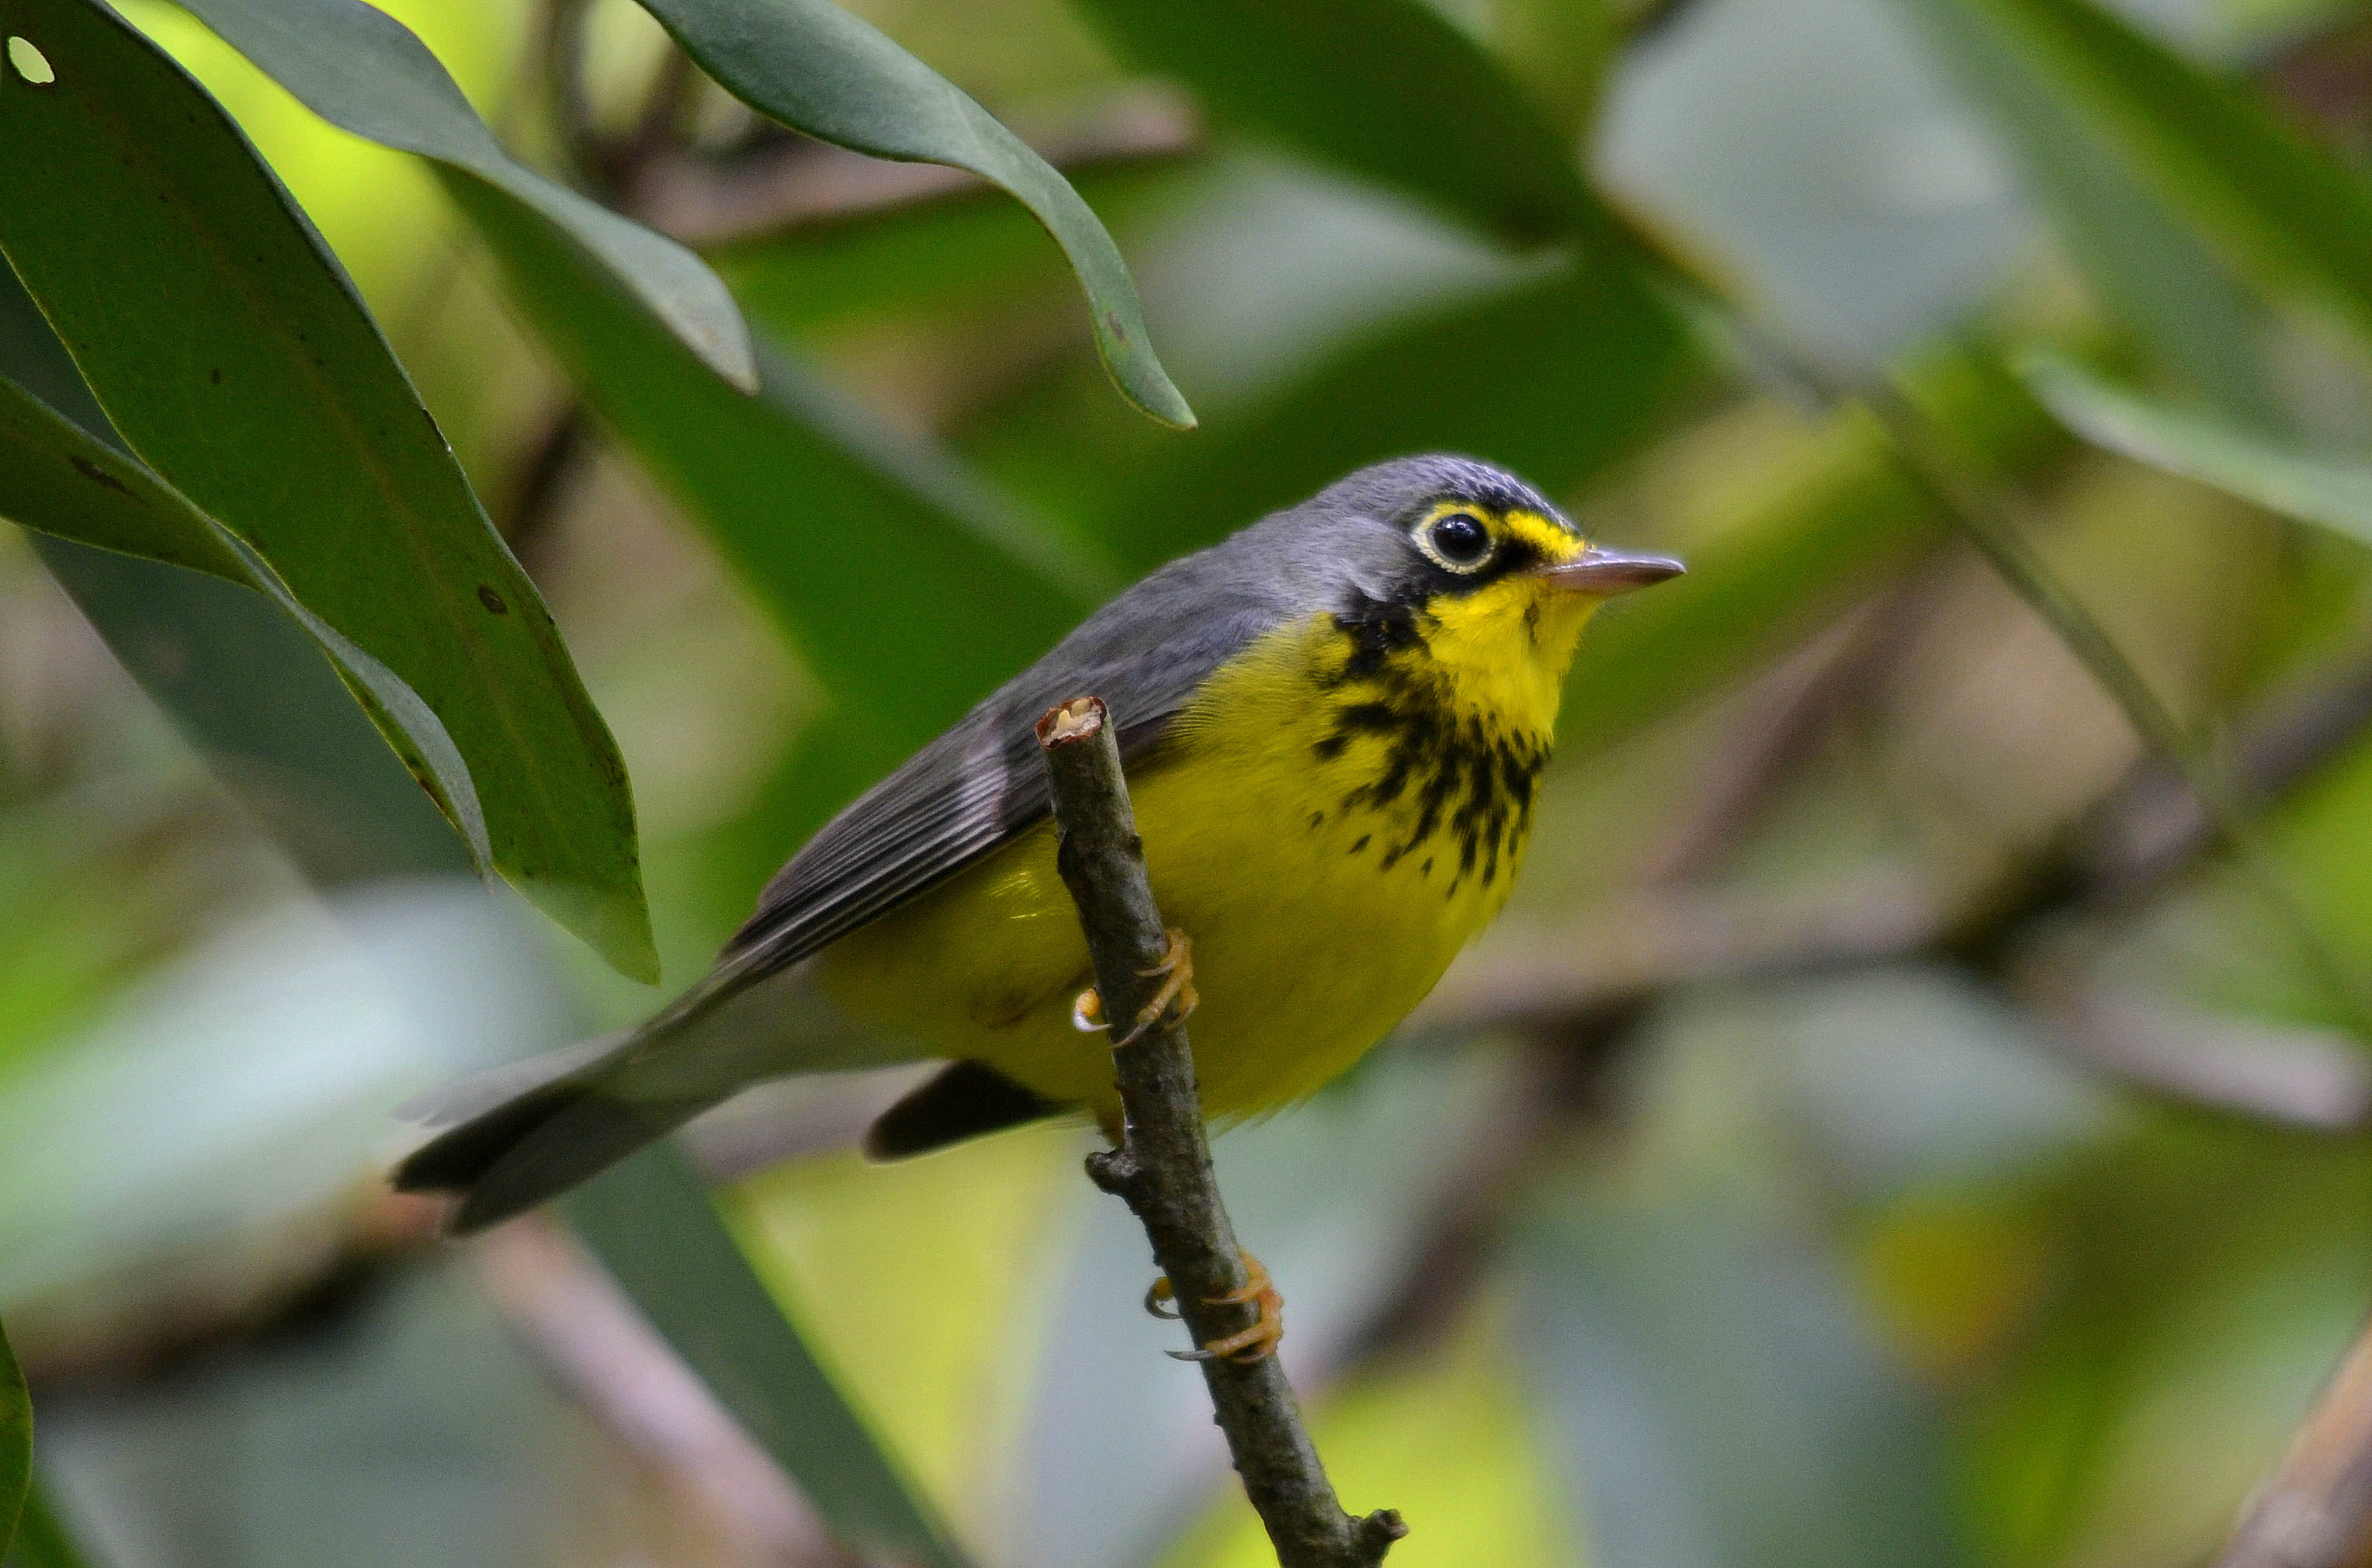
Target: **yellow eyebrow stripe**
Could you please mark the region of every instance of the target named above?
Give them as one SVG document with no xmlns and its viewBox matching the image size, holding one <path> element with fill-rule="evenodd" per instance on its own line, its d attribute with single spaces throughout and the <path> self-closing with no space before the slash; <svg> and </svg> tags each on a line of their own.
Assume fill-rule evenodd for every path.
<svg viewBox="0 0 2372 1568">
<path fill-rule="evenodd" d="M 1462 512 L 1482 518 L 1499 541 L 1517 540 L 1530 546 L 1548 561 L 1563 561 L 1581 552 L 1587 543 L 1565 526 L 1539 512 L 1522 507 L 1504 512 L 1470 501 L 1444 500 L 1429 507 L 1420 527 L 1427 526 L 1444 517 Z"/>
<path fill-rule="evenodd" d="M 1586 543 L 1568 529 L 1538 512 L 1519 509 L 1507 512 L 1500 518 L 1506 536 L 1531 545 L 1549 560 L 1561 560 L 1580 552 Z"/>
</svg>

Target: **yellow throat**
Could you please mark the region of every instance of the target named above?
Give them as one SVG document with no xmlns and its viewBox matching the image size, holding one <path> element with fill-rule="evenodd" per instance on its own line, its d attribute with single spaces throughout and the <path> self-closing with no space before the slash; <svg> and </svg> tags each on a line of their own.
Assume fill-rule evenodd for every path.
<svg viewBox="0 0 2372 1568">
<path fill-rule="evenodd" d="M 1307 1095 L 1348 1066 L 1424 996 L 1457 953 L 1503 907 L 1528 839 L 1535 782 L 1548 757 L 1564 676 L 1597 598 L 1514 575 L 1464 595 L 1356 619 L 1322 615 L 1277 628 L 1216 671 L 1130 779 L 1154 889 L 1168 921 L 1192 935 L 1201 1004 L 1191 1025 L 1206 1112 L 1221 1120 L 1259 1113 Z M 1072 1002 L 1092 979 L 1074 912 L 1054 868 L 1052 828 L 1040 829 L 829 950 L 817 974 L 828 993 L 875 1027 L 928 1044 L 936 1055 L 983 1062 L 1046 1098 L 1110 1112 L 1111 1070 L 1103 1037 L 1073 1027 Z M 1518 512 L 1499 521 L 1564 558 L 1581 546 L 1549 520 Z"/>
</svg>

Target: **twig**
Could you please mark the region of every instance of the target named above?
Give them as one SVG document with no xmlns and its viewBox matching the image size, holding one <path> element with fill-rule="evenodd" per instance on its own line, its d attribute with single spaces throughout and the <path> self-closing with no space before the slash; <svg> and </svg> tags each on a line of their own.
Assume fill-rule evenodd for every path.
<svg viewBox="0 0 2372 1568">
<path fill-rule="evenodd" d="M 2249 808 L 2262 812 L 2267 803 L 2285 796 L 2320 771 L 2372 726 L 2372 656 L 2359 655 L 2325 685 L 2245 716 L 2235 725 L 2230 772 L 2237 790 Z M 2095 901 L 2131 903 L 2193 862 L 2215 841 L 2215 824 L 2202 812 L 2176 771 L 2157 762 L 2131 782 L 2099 825 L 2081 859 L 2081 869 Z"/>
<path fill-rule="evenodd" d="M 1806 765 L 1853 711 L 1867 703 L 1896 668 L 1934 598 L 1934 573 L 1914 568 L 1859 604 L 1742 691 L 1717 751 L 1708 761 L 1690 808 L 1641 867 L 1637 877 L 1646 883 L 1686 883 L 1702 877 L 1741 840 L 1782 787 Z"/>
<path fill-rule="evenodd" d="M 2353 1344 L 2314 1410 L 2297 1434 L 2277 1473 L 2256 1493 L 2219 1561 L 2217 1568 L 2343 1568 L 2362 1562 L 2372 1549 L 2372 1329 Z"/>
<path fill-rule="evenodd" d="M 1182 1019 L 1173 1008 L 1111 1051 L 1124 1121 L 1119 1148 L 1089 1156 L 1087 1172 L 1100 1188 L 1124 1199 L 1142 1224 L 1196 1343 L 1210 1342 L 1250 1327 L 1255 1308 L 1221 1300 L 1244 1291 L 1248 1277 L 1211 1165 L 1191 1050 Z M 1058 842 L 1057 865 L 1077 908 L 1104 1013 L 1117 1029 L 1157 999 L 1169 944 L 1148 883 L 1110 715 L 1099 699 L 1084 696 L 1052 708 L 1036 726 L 1052 787 Z M 1373 1568 L 1407 1528 L 1390 1509 L 1355 1518 L 1344 1511 L 1328 1481 L 1277 1356 L 1240 1364 L 1217 1356 L 1201 1362 L 1215 1410 L 1251 1504 L 1261 1516 L 1283 1568 Z"/>
<path fill-rule="evenodd" d="M 563 1391 L 629 1452 L 651 1467 L 697 1525 L 729 1546 L 732 1561 L 785 1568 L 854 1568 L 856 1561 L 837 1546 L 773 1459 L 756 1444 L 641 1315 L 613 1280 L 582 1253 L 556 1223 L 541 1216 L 494 1231 L 472 1249 L 479 1277 L 518 1343 Z"/>
<path fill-rule="evenodd" d="M 752 143 L 726 157 L 677 157 L 653 160 L 637 173 L 631 193 L 634 211 L 644 221 L 703 251 L 773 245 L 785 239 L 904 214 L 925 203 L 1003 199 L 977 176 L 943 165 L 885 161 L 768 126 Z M 1201 153 L 1206 142 L 1191 103 L 1167 91 L 1131 88 L 1103 99 L 1064 125 L 1028 137 L 1033 148 L 1069 178 L 1099 170 L 1179 165 Z"/>
<path fill-rule="evenodd" d="M 2372 1036 L 2372 1010 L 2357 980 L 2320 935 L 2308 913 L 2279 876 L 2253 820 L 2214 750 L 2176 717 L 2121 647 L 2027 540 L 2006 488 L 1988 484 L 1980 461 L 1958 449 L 1948 429 L 1904 392 L 1889 386 L 1863 401 L 1892 442 L 1903 471 L 1918 483 L 2112 698 L 2146 745 L 2180 773 L 2218 841 L 2232 849 L 2235 866 L 2277 919 L 2331 1000 L 2361 1035 Z"/>
<path fill-rule="evenodd" d="M 1394 1282 L 1367 1309 L 1349 1342 L 1335 1360 L 1334 1371 L 1438 1342 L 1466 1318 L 1466 1309 L 1496 1264 L 1511 1222 L 1539 1189 L 1544 1174 L 1576 1129 L 1609 1123 L 1617 1116 L 1616 1063 L 1642 1037 L 1635 1027 L 1646 1009 L 1634 1002 L 1619 1004 L 1533 1030 L 1491 1115 L 1483 1121 L 1416 1229 L 1423 1239 Z"/>
</svg>

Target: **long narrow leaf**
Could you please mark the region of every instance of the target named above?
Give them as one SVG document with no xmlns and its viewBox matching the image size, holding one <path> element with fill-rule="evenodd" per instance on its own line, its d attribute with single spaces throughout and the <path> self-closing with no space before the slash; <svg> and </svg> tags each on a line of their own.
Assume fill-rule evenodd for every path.
<svg viewBox="0 0 2372 1568">
<path fill-rule="evenodd" d="M 763 601 L 792 630 L 834 696 L 865 706 L 885 766 L 936 733 L 994 683 L 1035 657 L 1116 583 L 1089 552 L 1048 539 L 945 459 L 891 436 L 776 354 L 762 353 L 762 395 L 746 400 L 715 384 L 672 340 L 653 329 L 608 280 L 510 207 L 459 184 L 453 192 L 501 260 L 513 296 L 542 337 L 561 354 L 591 402 L 650 470 L 705 528 Z"/>
<path fill-rule="evenodd" d="M 1046 247 L 1041 228 L 1026 210 L 988 187 L 971 187 L 875 209 L 807 215 L 776 230 L 734 240 L 705 252 L 753 320 L 784 333 L 893 313 L 929 319 L 936 311 L 983 308 L 1013 299 L 1018 290 L 1050 290 L 1063 273 L 1062 258 Z M 1068 171 L 1073 186 L 1107 215 L 1124 217 L 1162 193 L 1175 192 L 1204 161 L 1199 147 L 1183 151 L 1117 158 Z"/>
<path fill-rule="evenodd" d="M 198 571 L 259 592 L 273 600 L 309 633 L 374 724 L 461 832 L 478 861 L 488 854 L 484 820 L 468 784 L 470 773 L 444 726 L 402 679 L 298 600 L 259 553 L 134 460 L 93 437 L 0 374 L 0 514 L 31 528 L 83 545 Z"/>
<path fill-rule="evenodd" d="M 631 799 L 615 746 L 580 683 L 539 596 L 488 525 L 453 457 L 333 258 L 218 106 L 158 49 L 93 0 L 0 0 L 0 26 L 39 52 L 41 72 L 1 75 L 0 246 L 59 332 L 117 430 L 153 470 L 258 553 L 307 610 L 436 716 L 465 772 L 438 766 L 440 792 L 457 820 L 483 819 L 491 863 L 533 900 L 627 973 L 656 979 L 657 962 L 641 893 Z M 410 761 L 445 762 L 424 747 Z"/>
<path fill-rule="evenodd" d="M 642 0 L 690 55 L 724 87 L 759 110 L 805 133 L 874 156 L 962 168 L 1009 192 L 1040 219 L 1066 254 L 1087 296 L 1098 349 L 1116 384 L 1145 412 L 1168 425 L 1192 427 L 1195 417 L 1155 356 L 1133 282 L 1108 232 L 1062 175 L 966 94 L 866 23 L 824 0 Z"/>
<path fill-rule="evenodd" d="M 2356 1031 L 2372 1039 L 2372 1006 L 2360 978 L 2323 936 L 2274 865 L 2246 804 L 2210 743 L 2165 703 L 2142 670 L 2025 535 L 2015 504 L 1997 485 L 1993 466 L 1901 389 L 1888 387 L 1866 404 L 1884 426 L 1907 473 L 1915 479 L 2006 584 L 2052 631 L 2120 709 L 2147 747 L 2177 770 L 2222 842 L 2235 852 L 2239 867 L 2313 974 L 2332 1008 Z"/>
<path fill-rule="evenodd" d="M 1993 31 L 2127 161 L 2134 176 L 2192 225 L 2201 237 L 2270 292 L 2305 293 L 2372 343 L 2372 190 L 2356 172 L 2280 122 L 2263 102 L 2238 85 L 2220 81 L 2089 0 L 1950 0 Z"/>
<path fill-rule="evenodd" d="M 432 716 L 416 741 L 374 707 L 356 714 L 330 650 L 293 610 L 285 587 L 227 533 L 133 458 L 12 273 L 0 273 L 0 400 L 38 445 L 0 446 L 0 513 L 36 528 L 36 552 L 120 660 L 262 821 L 273 827 L 307 873 L 327 885 L 363 877 L 466 873 L 473 860 L 436 807 L 425 761 L 411 772 L 398 762 L 425 747 L 450 746 Z M 58 480 L 41 470 L 62 459 L 82 485 L 52 499 L 69 509 L 50 511 L 42 493 Z M 85 467 L 122 489 L 87 478 Z"/>
<path fill-rule="evenodd" d="M 670 1144 L 649 1149 L 564 1201 L 575 1226 L 661 1332 L 748 1431 L 796 1480 L 838 1537 L 935 1568 L 964 1568 L 967 1560 L 839 1391 L 754 1273 L 692 1172 Z"/>
<path fill-rule="evenodd" d="M 1181 6 L 1159 0 L 1084 0 L 1084 6 L 1137 64 L 1189 84 L 1215 115 L 1260 128 L 1347 169 L 1406 191 L 1490 234 L 1517 244 L 1540 243 L 1580 233 L 1599 221 L 1597 206 L 1577 172 L 1575 146 L 1562 145 L 1511 76 L 1471 39 L 1423 0 L 1304 0 L 1291 5 L 1236 0 Z"/>
<path fill-rule="evenodd" d="M 2211 414 L 2189 412 L 2120 386 L 2064 355 L 2036 354 L 2021 365 L 2021 373 L 2039 399 L 2074 433 L 2100 448 L 2206 483 L 2256 505 L 2372 544 L 2372 463 L 2342 453 L 2319 451 L 2259 436 Z"/>
<path fill-rule="evenodd" d="M 360 0 L 185 0 L 185 7 L 323 119 L 376 143 L 438 160 L 499 191 L 569 233 L 718 374 L 748 391 L 756 391 L 757 377 L 747 328 L 725 286 L 700 259 L 685 248 L 525 168 L 507 155 L 427 47 L 401 22 Z"/>
<path fill-rule="evenodd" d="M 2234 414 L 2270 424 L 2273 406 L 2263 371 L 2263 308 L 2203 238 L 2169 207 L 2077 108 L 2029 68 L 2024 59 L 1959 0 L 1900 0 L 1902 8 L 1933 42 L 1936 63 L 1954 76 L 2014 151 L 2031 193 L 2103 307 L 2211 401 Z"/>
<path fill-rule="evenodd" d="M 19 386 L 0 366 L 0 514 L 25 526 L 88 544 L 202 572 L 252 587 L 246 565 L 225 531 L 141 464 L 96 439 Z"/>
</svg>

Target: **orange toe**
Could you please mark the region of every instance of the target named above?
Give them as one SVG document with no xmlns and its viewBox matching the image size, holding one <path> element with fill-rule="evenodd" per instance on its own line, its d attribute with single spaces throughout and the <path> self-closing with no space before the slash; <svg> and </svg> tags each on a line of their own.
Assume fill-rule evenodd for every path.
<svg viewBox="0 0 2372 1568">
<path fill-rule="evenodd" d="M 1255 1305 L 1259 1315 L 1254 1324 L 1236 1333 L 1206 1342 L 1194 1352 L 1169 1352 L 1175 1358 L 1188 1360 L 1227 1359 L 1246 1365 L 1275 1353 L 1284 1333 L 1283 1299 L 1265 1267 L 1247 1250 L 1240 1253 L 1249 1277 L 1246 1284 L 1238 1290 L 1207 1299 L 1210 1305 Z M 1163 1317 L 1176 1316 L 1159 1309 L 1156 1301 L 1171 1299 L 1172 1290 L 1166 1277 L 1157 1280 L 1146 1298 L 1147 1310 Z"/>
</svg>

